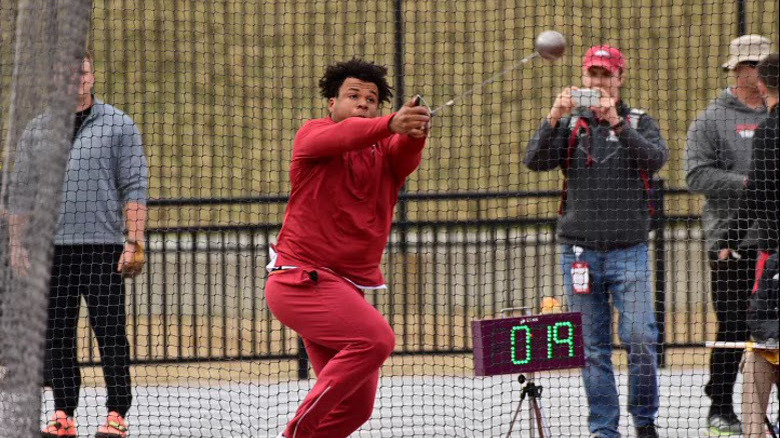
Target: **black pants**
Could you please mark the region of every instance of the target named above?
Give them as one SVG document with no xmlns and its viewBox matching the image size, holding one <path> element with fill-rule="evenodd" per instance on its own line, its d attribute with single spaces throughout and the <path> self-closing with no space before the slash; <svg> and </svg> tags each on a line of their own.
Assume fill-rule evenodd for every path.
<svg viewBox="0 0 780 438">
<path fill-rule="evenodd" d="M 742 259 L 717 260 L 717 254 L 710 254 L 712 298 L 718 321 L 717 334 L 717 341 L 743 342 L 749 340 L 749 331 L 747 323 L 747 307 L 755 279 L 756 251 L 741 251 Z M 710 358 L 710 378 L 705 387 L 705 392 L 712 400 L 710 413 L 719 414 L 733 410 L 733 394 L 743 350 L 739 349 L 713 349 Z"/>
<path fill-rule="evenodd" d="M 81 374 L 77 362 L 77 328 L 80 300 L 83 295 L 88 306 L 89 320 L 98 342 L 107 391 L 107 408 L 124 416 L 130 407 L 132 398 L 129 368 L 129 346 L 126 333 L 125 291 L 122 278 L 116 271 L 118 261 L 122 251 L 122 245 L 65 245 L 55 247 L 50 288 L 47 334 L 47 348 L 50 359 L 51 382 L 54 394 L 55 410 L 63 410 L 72 416 L 77 406 L 81 381 Z"/>
</svg>

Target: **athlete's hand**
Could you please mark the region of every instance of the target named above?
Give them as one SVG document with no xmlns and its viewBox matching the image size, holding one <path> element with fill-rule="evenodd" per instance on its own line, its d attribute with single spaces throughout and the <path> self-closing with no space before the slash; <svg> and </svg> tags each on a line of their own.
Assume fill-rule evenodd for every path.
<svg viewBox="0 0 780 438">
<path fill-rule="evenodd" d="M 553 126 L 556 126 L 559 120 L 565 116 L 571 113 L 575 106 L 574 100 L 572 99 L 571 92 L 578 89 L 578 87 L 567 87 L 561 91 L 556 98 L 550 111 L 547 117 L 547 121 Z"/>
<path fill-rule="evenodd" d="M 427 137 L 431 127 L 431 117 L 429 109 L 424 106 L 418 105 L 415 98 L 412 98 L 399 110 L 391 120 L 389 127 L 392 133 L 405 134 L 415 138 L 423 138 Z"/>
</svg>

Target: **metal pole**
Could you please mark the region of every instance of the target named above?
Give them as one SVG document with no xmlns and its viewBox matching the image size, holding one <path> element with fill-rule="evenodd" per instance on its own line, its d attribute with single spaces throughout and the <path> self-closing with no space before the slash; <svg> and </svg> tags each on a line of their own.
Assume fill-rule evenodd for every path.
<svg viewBox="0 0 780 438">
<path fill-rule="evenodd" d="M 737 31 L 739 36 L 746 35 L 747 33 L 746 8 L 746 0 L 737 0 L 737 23 L 738 27 Z"/>
<path fill-rule="evenodd" d="M 305 380 L 309 378 L 308 371 L 309 364 L 308 361 L 308 357 L 305 348 L 304 342 L 302 338 L 298 335 L 297 341 L 297 345 L 298 353 L 297 357 L 298 373 L 298 380 Z"/>
<path fill-rule="evenodd" d="M 407 349 L 409 345 L 408 338 L 409 330 L 407 324 L 408 319 L 409 287 L 408 248 L 408 235 L 409 231 L 408 220 L 408 201 L 403 195 L 406 191 L 405 184 L 401 189 L 401 195 L 397 207 L 397 215 L 399 235 L 399 250 L 401 258 L 402 290 L 401 296 L 402 302 L 401 314 L 404 326 L 403 331 L 403 349 Z M 405 38 L 403 0 L 394 0 L 394 66 L 395 110 L 401 109 L 405 101 L 404 68 Z M 390 308 L 389 312 L 396 312 L 395 308 Z"/>
<path fill-rule="evenodd" d="M 655 231 L 654 243 L 655 249 L 655 255 L 654 266 L 656 275 L 655 278 L 655 318 L 658 331 L 657 348 L 657 359 L 659 367 L 665 367 L 665 298 L 666 294 L 665 241 L 665 230 L 666 224 L 664 202 L 665 181 L 662 178 L 655 181 L 655 186 L 656 197 L 655 201 L 656 215 L 652 220 Z"/>
<path fill-rule="evenodd" d="M 403 0 L 394 0 L 394 76 L 395 100 L 394 107 L 397 111 L 403 104 L 405 99 L 404 78 L 404 42 Z"/>
</svg>

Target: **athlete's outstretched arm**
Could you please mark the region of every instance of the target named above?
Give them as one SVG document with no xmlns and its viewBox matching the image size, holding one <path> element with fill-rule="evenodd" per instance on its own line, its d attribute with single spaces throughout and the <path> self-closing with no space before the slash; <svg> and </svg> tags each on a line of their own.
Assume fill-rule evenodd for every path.
<svg viewBox="0 0 780 438">
<path fill-rule="evenodd" d="M 397 134 L 391 138 L 388 150 L 388 155 L 393 173 L 401 182 L 418 167 L 421 161 L 422 152 L 431 127 L 429 110 L 424 107 L 420 107 L 416 99 L 410 99 L 398 112 L 391 122 L 391 130 Z"/>
<path fill-rule="evenodd" d="M 398 134 L 392 137 L 389 147 L 388 152 L 390 163 L 393 173 L 399 180 L 403 180 L 415 170 L 420 165 L 422 157 L 422 152 L 425 146 L 427 137 L 415 138 L 408 135 Z"/>
<path fill-rule="evenodd" d="M 352 150 L 370 146 L 382 139 L 394 134 L 405 134 L 415 137 L 426 137 L 430 116 L 427 108 L 415 106 L 411 100 L 397 112 L 383 117 L 371 118 L 351 117 L 336 123 L 328 119 L 323 119 L 311 121 L 305 124 L 297 134 L 294 144 L 293 158 L 319 158 L 337 155 Z"/>
<path fill-rule="evenodd" d="M 294 142 L 293 158 L 319 158 L 337 155 L 352 150 L 370 146 L 382 139 L 393 134 L 390 128 L 390 122 L 395 114 L 391 114 L 386 116 L 373 118 L 351 117 L 334 124 L 330 119 L 320 119 L 307 122 L 299 131 Z"/>
</svg>

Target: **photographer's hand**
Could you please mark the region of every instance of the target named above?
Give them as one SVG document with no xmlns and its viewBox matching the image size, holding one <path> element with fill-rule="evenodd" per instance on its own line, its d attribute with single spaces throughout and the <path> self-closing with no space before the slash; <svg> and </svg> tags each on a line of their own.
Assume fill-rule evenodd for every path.
<svg viewBox="0 0 780 438">
<path fill-rule="evenodd" d="M 556 127 L 561 118 L 571 113 L 575 105 L 571 95 L 572 90 L 577 90 L 577 87 L 567 87 L 558 95 L 546 119 L 549 124 Z"/>
<path fill-rule="evenodd" d="M 592 107 L 590 108 L 599 119 L 607 121 L 612 128 L 620 124 L 620 117 L 617 111 L 617 99 L 611 97 L 605 89 L 596 87 L 595 89 L 600 90 L 601 96 L 598 107 Z"/>
</svg>

